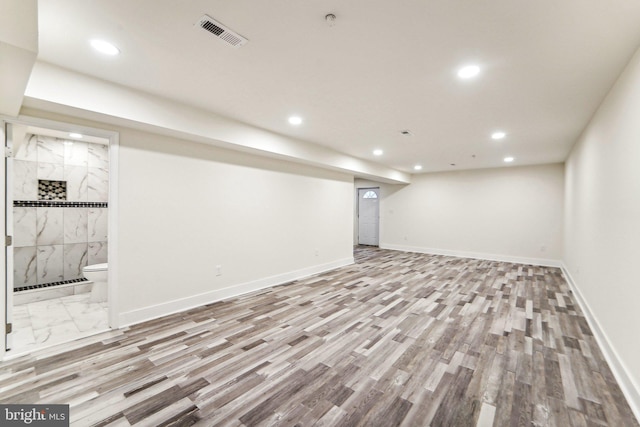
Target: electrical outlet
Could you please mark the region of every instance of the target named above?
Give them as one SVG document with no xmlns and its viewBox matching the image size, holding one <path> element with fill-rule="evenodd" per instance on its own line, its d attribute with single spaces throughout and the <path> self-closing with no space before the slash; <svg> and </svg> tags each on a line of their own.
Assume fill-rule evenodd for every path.
<svg viewBox="0 0 640 427">
<path fill-rule="evenodd" d="M 216 265 L 216 276 L 221 276 L 222 274 L 222 266 L 220 265 Z"/>
<path fill-rule="evenodd" d="M 315 255 L 316 257 L 319 256 L 319 249 L 315 249 Z"/>
</svg>

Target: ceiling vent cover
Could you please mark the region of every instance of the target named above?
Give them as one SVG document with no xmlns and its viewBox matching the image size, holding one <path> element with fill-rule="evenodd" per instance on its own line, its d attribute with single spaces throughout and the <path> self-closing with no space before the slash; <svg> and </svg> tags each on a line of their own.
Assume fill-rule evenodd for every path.
<svg viewBox="0 0 640 427">
<path fill-rule="evenodd" d="M 199 26 L 211 33 L 221 40 L 234 47 L 239 48 L 248 42 L 248 39 L 233 31 L 219 22 L 207 15 L 204 15 L 199 22 Z"/>
</svg>

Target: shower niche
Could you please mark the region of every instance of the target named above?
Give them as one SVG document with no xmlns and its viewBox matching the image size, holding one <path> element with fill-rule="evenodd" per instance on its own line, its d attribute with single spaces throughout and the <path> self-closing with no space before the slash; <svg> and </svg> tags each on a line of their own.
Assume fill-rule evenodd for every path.
<svg viewBox="0 0 640 427">
<path fill-rule="evenodd" d="M 38 179 L 38 200 L 67 200 L 66 192 L 67 190 L 67 185 L 66 181 L 58 181 L 44 180 Z"/>
</svg>

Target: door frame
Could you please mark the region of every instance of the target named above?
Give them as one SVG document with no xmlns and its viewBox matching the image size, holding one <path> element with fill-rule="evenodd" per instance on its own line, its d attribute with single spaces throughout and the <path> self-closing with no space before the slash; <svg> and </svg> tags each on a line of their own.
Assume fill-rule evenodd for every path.
<svg viewBox="0 0 640 427">
<path fill-rule="evenodd" d="M 4 256 L 2 256 L 2 267 L 0 268 L 5 285 L 0 295 L 1 300 L 0 307 L 1 318 L 4 325 L 1 327 L 3 335 L 2 343 L 0 353 L 4 355 L 7 346 L 11 344 L 5 326 L 12 321 L 12 313 L 9 308 L 9 304 L 13 305 L 13 294 L 9 292 L 9 287 L 13 285 L 13 274 L 9 274 L 7 266 L 12 264 L 13 251 L 5 245 Z M 3 192 L 2 199 L 4 208 L 0 210 L 3 223 L 3 228 L 5 236 L 12 232 L 12 209 L 8 209 L 6 205 L 7 197 L 7 191 L 9 183 L 6 177 L 12 172 L 6 159 L 6 148 L 8 141 L 8 123 L 3 120 L 0 124 L 0 136 L 2 140 L 3 149 L 5 157 L 1 163 L 1 175 L 4 181 L 2 186 Z"/>
<path fill-rule="evenodd" d="M 355 235 L 356 239 L 355 244 L 359 245 L 359 239 L 360 209 L 360 191 L 376 190 L 378 195 L 378 205 L 377 228 L 378 242 L 376 246 L 379 247 L 380 245 L 380 211 L 381 191 L 379 186 L 369 186 L 365 187 L 356 187 L 355 191 L 356 203 L 355 218 L 356 216 L 355 227 L 356 231 Z"/>
<path fill-rule="evenodd" d="M 109 190 L 108 205 L 109 209 L 108 218 L 108 258 L 109 262 L 108 279 L 108 327 L 116 330 L 120 325 L 118 313 L 119 309 L 117 274 L 118 268 L 118 193 L 119 171 L 118 165 L 119 151 L 119 132 L 97 128 L 77 123 L 57 121 L 29 116 L 20 115 L 16 118 L 0 115 L 0 138 L 2 138 L 3 147 L 6 143 L 6 124 L 14 124 L 41 127 L 59 131 L 74 132 L 105 138 L 109 140 Z M 8 219 L 6 214 L 11 207 L 6 205 L 7 198 L 6 189 L 9 183 L 4 160 L 0 170 L 3 181 L 2 185 L 3 191 L 2 197 L 4 209 L 0 209 L 0 215 L 6 228 Z M 9 291 L 6 279 L 4 291 L 0 292 L 0 318 L 7 319 L 7 309 L 13 309 L 7 305 L 13 298 L 6 298 Z M 0 361 L 12 356 L 5 349 L 6 338 L 7 334 L 5 328 L 0 328 L 3 344 L 0 348 Z M 10 274 L 9 267 L 5 250 L 5 256 L 2 257 L 0 272 L 5 278 Z"/>
</svg>

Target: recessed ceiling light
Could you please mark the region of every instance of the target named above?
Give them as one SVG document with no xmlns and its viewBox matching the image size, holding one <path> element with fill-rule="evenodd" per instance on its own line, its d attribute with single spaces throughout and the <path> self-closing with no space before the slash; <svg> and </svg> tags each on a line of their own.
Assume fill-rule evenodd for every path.
<svg viewBox="0 0 640 427">
<path fill-rule="evenodd" d="M 69 133 L 69 136 L 73 138 L 82 138 L 83 136 L 82 134 L 76 133 Z"/>
<path fill-rule="evenodd" d="M 114 45 L 106 41 L 98 39 L 91 39 L 90 43 L 92 47 L 101 53 L 113 56 L 119 54 L 120 50 Z"/>
<path fill-rule="evenodd" d="M 415 165 L 414 168 L 414 170 L 419 171 L 417 170 L 422 170 L 422 166 L 420 165 Z"/>
<path fill-rule="evenodd" d="M 290 116 L 288 120 L 290 124 L 295 125 L 300 125 L 302 122 L 303 121 L 301 117 L 297 116 Z"/>
<path fill-rule="evenodd" d="M 503 158 L 503 160 L 504 162 L 509 163 L 514 161 L 514 157 L 510 156 Z"/>
<path fill-rule="evenodd" d="M 373 152 L 374 155 L 377 156 L 381 156 L 383 154 L 383 150 L 379 149 L 375 149 Z"/>
<path fill-rule="evenodd" d="M 469 65 L 463 67 L 459 69 L 457 74 L 459 78 L 464 79 L 468 79 L 472 78 L 476 76 L 480 73 L 480 67 L 476 65 Z"/>
<path fill-rule="evenodd" d="M 499 140 L 504 138 L 506 137 L 506 133 L 502 131 L 497 131 L 493 133 L 492 132 L 491 138 L 495 140 Z"/>
</svg>

